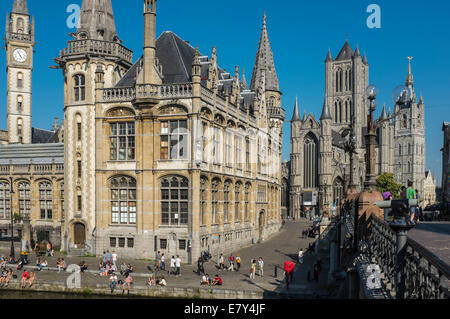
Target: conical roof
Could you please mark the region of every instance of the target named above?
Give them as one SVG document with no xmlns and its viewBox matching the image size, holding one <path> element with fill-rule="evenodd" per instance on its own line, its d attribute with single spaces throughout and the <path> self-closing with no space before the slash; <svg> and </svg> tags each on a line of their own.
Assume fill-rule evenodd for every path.
<svg viewBox="0 0 450 319">
<path fill-rule="evenodd" d="M 323 120 L 332 120 L 331 113 L 325 99 L 323 106 L 322 114 L 320 118 L 321 122 Z"/>
<path fill-rule="evenodd" d="M 348 42 L 349 41 L 346 41 L 343 47 L 338 55 L 335 60 L 338 61 L 351 59 L 354 55 L 355 54 L 353 50 L 350 46 Z"/>
<path fill-rule="evenodd" d="M 279 86 L 279 82 L 274 62 L 274 58 L 269 39 L 266 23 L 266 14 L 264 13 L 262 30 L 258 49 L 252 76 L 250 87 L 251 91 L 255 91 L 257 84 L 260 83 L 261 78 L 262 74 L 262 70 L 265 70 L 266 82 L 266 90 L 273 91 L 280 91 Z"/>
<path fill-rule="evenodd" d="M 362 61 L 365 65 L 369 65 L 367 58 L 366 53 L 364 53 L 363 60 Z"/>
<path fill-rule="evenodd" d="M 294 111 L 293 116 L 291 121 L 293 122 L 294 121 L 301 121 L 301 120 L 299 112 L 298 99 L 296 96 L 296 99 L 294 107 Z"/>
<path fill-rule="evenodd" d="M 384 104 L 383 107 L 382 113 L 380 119 L 382 120 L 386 120 L 388 117 L 386 109 L 386 104 Z"/>
<path fill-rule="evenodd" d="M 332 62 L 333 60 L 331 52 L 331 51 L 329 48 L 325 62 Z"/>
<path fill-rule="evenodd" d="M 241 90 L 246 91 L 244 90 L 248 90 L 247 82 L 246 79 L 245 74 L 245 70 L 244 68 L 242 72 L 241 85 Z"/>
<path fill-rule="evenodd" d="M 76 33 L 78 35 L 82 33 L 86 34 L 88 39 L 101 40 L 113 42 L 114 41 L 119 41 L 116 30 L 111 0 L 83 0 L 80 17 L 79 27 Z"/>
</svg>

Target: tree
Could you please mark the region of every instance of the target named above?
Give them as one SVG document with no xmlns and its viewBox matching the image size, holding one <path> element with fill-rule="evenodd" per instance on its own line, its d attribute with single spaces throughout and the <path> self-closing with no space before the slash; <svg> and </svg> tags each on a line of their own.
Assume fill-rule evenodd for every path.
<svg viewBox="0 0 450 319">
<path fill-rule="evenodd" d="M 397 183 L 396 182 L 394 178 L 394 174 L 390 173 L 383 173 L 378 177 L 376 181 L 377 183 L 377 188 L 379 192 L 383 193 L 388 191 L 389 192 L 395 197 L 393 198 L 399 198 L 400 193 L 402 185 Z"/>
</svg>

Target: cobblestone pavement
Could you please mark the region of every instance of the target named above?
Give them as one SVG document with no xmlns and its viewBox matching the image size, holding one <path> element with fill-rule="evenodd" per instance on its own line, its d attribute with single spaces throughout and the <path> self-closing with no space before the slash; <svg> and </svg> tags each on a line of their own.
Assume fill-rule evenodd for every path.
<svg viewBox="0 0 450 319">
<path fill-rule="evenodd" d="M 415 228 L 409 232 L 409 237 L 411 238 L 428 249 L 433 253 L 439 257 L 445 262 L 450 265 L 450 222 L 419 222 Z"/>
<path fill-rule="evenodd" d="M 302 230 L 310 226 L 310 222 L 305 220 L 298 221 L 287 221 L 279 233 L 265 242 L 242 249 L 232 254 L 240 253 L 242 263 L 240 272 L 218 271 L 216 265 L 217 261 L 212 259 L 205 263 L 205 270 L 211 277 L 219 273 L 224 281 L 224 286 L 215 288 L 237 289 L 252 291 L 272 292 L 274 291 L 281 292 L 285 291 L 282 268 L 285 261 L 290 260 L 297 261 L 297 255 L 300 248 L 305 251 L 314 239 L 303 239 L 301 235 Z M 100 257 L 67 257 L 57 253 L 52 257 L 47 257 L 51 269 L 36 272 L 37 282 L 54 283 L 64 283 L 69 275 L 66 271 L 58 273 L 55 267 L 57 258 L 63 257 L 67 265 L 78 264 L 82 259 L 88 263 L 88 271 L 81 274 L 81 287 L 102 286 L 107 287 L 108 277 L 101 277 L 98 273 L 98 266 Z M 289 292 L 299 291 L 299 293 L 323 289 L 326 282 L 326 267 L 322 271 L 320 283 L 307 282 L 307 273 L 309 269 L 312 273 L 312 266 L 316 258 L 312 256 L 306 256 L 303 265 L 296 265 L 294 280 L 290 286 Z M 180 277 L 168 276 L 167 272 L 159 271 L 157 275 L 164 275 L 169 287 L 200 287 L 200 277 L 196 272 L 196 265 L 190 265 L 182 264 Z M 118 266 L 124 261 L 133 265 L 135 271 L 132 275 L 136 287 L 145 287 L 149 273 L 147 266 L 154 268 L 154 261 L 149 261 L 125 259 L 121 260 L 119 255 Z M 265 263 L 263 277 L 256 275 L 256 279 L 250 279 L 250 259 L 263 257 Z M 30 258 L 30 266 L 34 266 L 37 257 L 33 254 Z M 9 255 L 9 250 L 2 249 L 1 254 Z M 277 273 L 274 272 L 277 266 Z M 15 271 L 19 278 L 19 274 Z"/>
</svg>

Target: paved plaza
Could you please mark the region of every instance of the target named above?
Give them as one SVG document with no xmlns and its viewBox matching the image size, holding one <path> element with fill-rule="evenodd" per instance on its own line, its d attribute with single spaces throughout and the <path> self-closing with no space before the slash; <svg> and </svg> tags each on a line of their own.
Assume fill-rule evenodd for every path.
<svg viewBox="0 0 450 319">
<path fill-rule="evenodd" d="M 410 231 L 409 236 L 411 238 L 429 250 L 445 262 L 450 265 L 450 222 L 420 222 L 414 229 Z"/>
<path fill-rule="evenodd" d="M 217 260 L 214 258 L 205 263 L 205 271 L 212 277 L 220 273 L 224 283 L 223 287 L 214 287 L 218 289 L 235 289 L 249 291 L 287 293 L 284 280 L 282 267 L 285 261 L 292 261 L 297 262 L 297 255 L 300 248 L 305 251 L 314 240 L 310 238 L 306 239 L 302 238 L 302 231 L 310 226 L 310 222 L 303 219 L 299 221 L 287 221 L 278 234 L 266 241 L 240 250 L 233 253 L 234 257 L 239 252 L 242 262 L 240 272 L 220 271 L 216 268 Z M 81 287 L 104 287 L 106 292 L 108 288 L 108 277 L 103 277 L 98 274 L 98 267 L 101 256 L 95 257 L 68 257 L 57 253 L 52 257 L 47 257 L 50 269 L 37 272 L 37 284 L 44 283 L 64 284 L 69 274 L 65 272 L 58 273 L 55 267 L 57 258 L 63 257 L 67 265 L 76 264 L 83 260 L 88 263 L 88 271 L 81 274 Z M 307 254 L 302 265 L 296 264 L 293 281 L 290 285 L 289 293 L 310 294 L 308 295 L 326 294 L 327 274 L 328 270 L 326 256 L 322 256 L 323 268 L 319 277 L 319 282 L 308 281 L 308 271 L 312 272 L 316 257 L 311 254 Z M 159 271 L 158 276 L 164 275 L 169 287 L 189 287 L 200 288 L 200 277 L 196 272 L 196 264 L 190 265 L 182 264 L 180 277 L 169 276 L 167 272 Z M 150 273 L 148 266 L 154 269 L 154 261 L 144 260 L 134 260 L 128 259 L 122 260 L 119 255 L 118 266 L 124 261 L 131 264 L 135 271 L 132 275 L 135 288 L 144 288 Z M 257 275 L 255 279 L 250 279 L 250 261 L 253 257 L 257 260 L 261 256 L 265 261 L 263 278 Z M 36 257 L 33 253 L 30 258 L 29 269 L 36 264 Z M 9 250 L 2 249 L 2 254 L 9 255 Z M 118 279 L 124 279 L 120 275 Z M 19 279 L 14 280 L 17 284 Z M 19 275 L 16 270 L 15 274 Z"/>
</svg>

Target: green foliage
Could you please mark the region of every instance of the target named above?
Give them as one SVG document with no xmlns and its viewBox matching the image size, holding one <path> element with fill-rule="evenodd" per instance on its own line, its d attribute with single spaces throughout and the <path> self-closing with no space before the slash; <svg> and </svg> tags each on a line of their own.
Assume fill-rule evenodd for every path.
<svg viewBox="0 0 450 319">
<path fill-rule="evenodd" d="M 17 213 L 14 213 L 13 217 L 14 221 L 18 222 L 22 221 L 22 217 Z"/>
<path fill-rule="evenodd" d="M 401 189 L 401 184 L 396 183 L 394 176 L 394 174 L 390 173 L 383 173 L 378 177 L 376 181 L 377 183 L 377 190 L 382 193 L 389 191 L 394 197 L 395 198 L 399 198 Z"/>
</svg>

